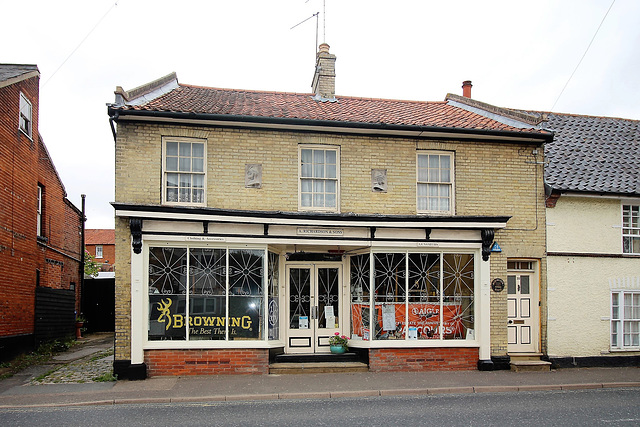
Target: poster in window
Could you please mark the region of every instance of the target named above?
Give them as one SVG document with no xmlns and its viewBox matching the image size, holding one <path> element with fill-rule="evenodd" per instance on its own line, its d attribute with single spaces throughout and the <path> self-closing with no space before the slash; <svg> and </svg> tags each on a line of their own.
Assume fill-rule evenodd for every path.
<svg viewBox="0 0 640 427">
<path fill-rule="evenodd" d="M 390 304 L 386 304 L 382 306 L 382 310 L 383 330 L 386 331 L 396 331 L 396 319 L 395 314 L 396 316 L 395 306 Z"/>
<path fill-rule="evenodd" d="M 309 329 L 308 316 L 299 316 L 299 329 Z"/>
</svg>

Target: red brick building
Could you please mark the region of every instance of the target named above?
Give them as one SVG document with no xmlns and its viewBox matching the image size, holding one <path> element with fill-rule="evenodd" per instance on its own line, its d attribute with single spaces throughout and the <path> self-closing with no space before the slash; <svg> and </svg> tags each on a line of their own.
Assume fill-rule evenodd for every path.
<svg viewBox="0 0 640 427">
<path fill-rule="evenodd" d="M 39 93 L 39 71 L 36 65 L 0 64 L 0 138 L 0 239 L 0 348 L 0 358 L 8 357 L 14 352 L 44 340 L 73 334 L 75 312 L 79 309 L 80 293 L 83 215 L 66 197 L 66 191 L 38 131 Z"/>
<path fill-rule="evenodd" d="M 87 229 L 85 232 L 85 246 L 88 253 L 95 258 L 95 262 L 100 265 L 100 272 L 110 272 L 114 271 L 115 259 L 115 229 Z"/>
</svg>

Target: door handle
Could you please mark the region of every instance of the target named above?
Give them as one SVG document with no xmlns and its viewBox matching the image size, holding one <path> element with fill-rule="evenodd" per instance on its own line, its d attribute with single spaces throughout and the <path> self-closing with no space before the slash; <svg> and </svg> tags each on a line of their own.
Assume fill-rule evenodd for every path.
<svg viewBox="0 0 640 427">
<path fill-rule="evenodd" d="M 311 319 L 317 319 L 318 317 L 317 315 L 318 311 L 318 307 L 316 306 L 312 306 L 311 309 Z"/>
<path fill-rule="evenodd" d="M 512 324 L 513 322 L 513 320 L 508 320 L 508 324 Z"/>
</svg>

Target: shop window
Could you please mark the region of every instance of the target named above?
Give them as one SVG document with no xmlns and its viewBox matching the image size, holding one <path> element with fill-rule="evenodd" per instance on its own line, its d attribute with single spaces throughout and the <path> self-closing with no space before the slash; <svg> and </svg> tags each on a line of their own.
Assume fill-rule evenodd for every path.
<svg viewBox="0 0 640 427">
<path fill-rule="evenodd" d="M 409 328 L 411 339 L 430 339 L 439 337 L 440 323 L 440 254 L 416 253 L 418 254 L 409 254 L 409 301 L 410 313 Z"/>
<path fill-rule="evenodd" d="M 442 331 L 444 339 L 459 339 L 474 338 L 474 256 L 470 254 L 443 254 L 443 303 L 442 308 L 443 326 Z"/>
<path fill-rule="evenodd" d="M 30 138 L 32 138 L 32 106 L 29 100 L 25 96 L 24 94 L 20 93 L 19 118 L 19 129 L 24 133 Z"/>
<path fill-rule="evenodd" d="M 265 295 L 263 281 L 265 253 L 261 250 L 206 248 L 182 248 L 150 247 L 149 255 L 149 340 L 255 340 L 264 339 L 264 317 Z"/>
<path fill-rule="evenodd" d="M 474 254 L 428 253 L 373 253 L 374 277 L 370 278 L 369 254 L 351 256 L 351 301 L 352 339 L 367 339 L 383 340 L 475 339 L 474 298 L 475 281 L 474 274 Z M 370 285 L 374 288 L 373 302 L 369 296 Z"/>
<path fill-rule="evenodd" d="M 301 146 L 299 154 L 299 206 L 301 210 L 329 211 L 334 212 L 338 211 L 339 201 L 339 152 L 338 148 L 330 147 Z"/>
<path fill-rule="evenodd" d="M 454 191 L 453 180 L 454 175 L 453 166 L 453 153 L 427 152 L 419 152 L 417 155 L 417 211 L 420 213 L 430 213 L 453 214 L 453 210 L 454 200 L 453 195 Z"/>
<path fill-rule="evenodd" d="M 262 339 L 264 334 L 262 322 L 264 314 L 263 276 L 264 268 L 264 251 L 254 250 L 229 250 L 229 340 L 242 339 Z"/>
<path fill-rule="evenodd" d="M 622 231 L 623 249 L 623 253 L 632 254 L 640 254 L 640 205 L 623 205 L 622 209 L 623 223 Z"/>
<path fill-rule="evenodd" d="M 279 311 L 279 256 L 275 253 L 270 252 L 268 255 L 268 340 L 279 340 Z"/>
<path fill-rule="evenodd" d="M 640 291 L 621 291 L 619 292 L 612 292 L 611 303 L 611 347 L 615 349 L 624 349 L 637 351 L 640 347 Z"/>
<path fill-rule="evenodd" d="M 352 320 L 351 325 L 351 331 L 352 337 L 356 337 L 367 340 L 370 339 L 370 265 L 370 254 L 362 254 L 360 255 L 351 256 L 350 267 L 351 313 Z"/>
<path fill-rule="evenodd" d="M 176 139 L 164 139 L 163 184 L 163 202 L 171 204 L 190 204 L 205 205 L 206 177 L 205 163 L 206 156 L 205 141 L 182 138 Z"/>
<path fill-rule="evenodd" d="M 374 312 L 373 319 L 382 319 L 375 326 L 374 339 L 403 339 L 405 335 L 404 311 L 406 290 L 406 262 L 404 253 L 375 253 L 374 258 Z"/>
<path fill-rule="evenodd" d="M 149 251 L 149 329 L 148 336 L 149 340 L 186 340 L 186 300 L 187 278 L 187 250 L 182 248 L 151 247 Z"/>
</svg>

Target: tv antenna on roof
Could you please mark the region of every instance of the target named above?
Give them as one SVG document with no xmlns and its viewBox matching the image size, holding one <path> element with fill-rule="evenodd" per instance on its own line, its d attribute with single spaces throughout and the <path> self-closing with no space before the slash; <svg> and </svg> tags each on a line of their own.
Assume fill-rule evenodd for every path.
<svg viewBox="0 0 640 427">
<path fill-rule="evenodd" d="M 312 15 L 304 20 L 293 26 L 289 29 L 291 30 L 309 20 L 313 18 L 314 17 L 316 17 L 316 33 L 314 51 L 314 55 L 318 45 L 318 17 L 320 12 L 317 12 Z"/>
<path fill-rule="evenodd" d="M 316 34 L 314 50 L 314 55 L 316 52 L 316 50 L 319 45 L 318 37 L 319 27 L 319 13 L 321 12 L 317 12 L 312 15 L 304 20 L 293 26 L 289 29 L 293 29 L 316 16 Z M 323 43 L 327 42 L 326 41 L 326 0 L 323 0 Z M 309 2 L 309 0 L 306 0 L 305 4 Z"/>
</svg>

